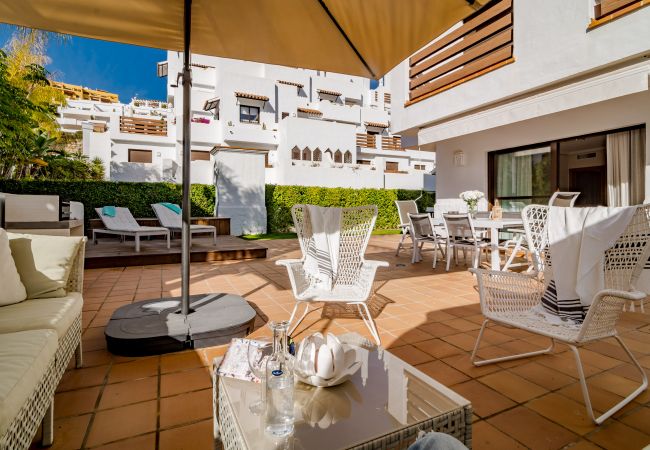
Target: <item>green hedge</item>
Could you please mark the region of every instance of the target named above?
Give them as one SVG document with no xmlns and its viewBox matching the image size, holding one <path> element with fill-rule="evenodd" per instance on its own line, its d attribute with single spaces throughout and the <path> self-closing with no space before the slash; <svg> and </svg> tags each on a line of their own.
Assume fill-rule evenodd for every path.
<svg viewBox="0 0 650 450">
<path fill-rule="evenodd" d="M 77 201 L 84 204 L 87 230 L 89 219 L 97 218 L 94 208 L 109 205 L 128 207 L 135 217 L 155 217 L 150 204 L 164 201 L 181 204 L 182 189 L 180 185 L 169 183 L 144 183 L 97 181 L 28 181 L 0 180 L 0 192 L 20 194 L 41 194 L 58 195 L 63 200 Z M 290 210 L 294 204 L 307 203 L 325 206 L 347 207 L 374 204 L 379 208 L 376 229 L 396 229 L 400 223 L 394 201 L 401 200 L 415 199 L 421 195 L 420 191 L 392 189 L 361 189 L 266 185 L 266 204 L 268 219 L 268 233 L 288 232 L 293 226 Z M 192 216 L 210 216 L 214 214 L 215 202 L 215 186 L 194 184 L 191 191 L 192 209 Z M 424 193 L 418 203 L 421 212 L 434 204 L 435 197 L 434 193 Z"/>
<path fill-rule="evenodd" d="M 420 191 L 394 189 L 362 189 L 267 185 L 265 190 L 269 233 L 288 232 L 293 225 L 290 209 L 295 204 L 313 204 L 323 206 L 349 207 L 371 204 L 377 205 L 379 210 L 375 229 L 394 229 L 399 227 L 399 218 L 394 201 L 415 199 L 421 195 Z M 435 193 L 424 193 L 418 202 L 419 211 L 424 211 L 426 207 L 434 206 L 435 198 Z"/>
<path fill-rule="evenodd" d="M 98 217 L 93 208 L 109 205 L 128 207 L 132 213 L 134 217 L 155 217 L 151 204 L 161 202 L 181 203 L 182 186 L 171 183 L 163 183 L 92 181 L 30 181 L 0 180 L 0 192 L 20 194 L 37 194 L 58 195 L 61 200 L 76 201 L 83 203 L 85 208 L 86 229 L 89 229 L 87 220 Z M 215 187 L 211 185 L 204 185 L 194 184 L 191 190 L 192 216 L 214 216 L 215 200 Z"/>
</svg>

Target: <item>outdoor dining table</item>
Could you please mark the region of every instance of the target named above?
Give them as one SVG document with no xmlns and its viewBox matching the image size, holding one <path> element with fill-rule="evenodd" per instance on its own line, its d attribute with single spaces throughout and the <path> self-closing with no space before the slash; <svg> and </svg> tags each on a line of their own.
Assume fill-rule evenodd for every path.
<svg viewBox="0 0 650 450">
<path fill-rule="evenodd" d="M 499 254 L 498 239 L 499 231 L 511 228 L 519 228 L 523 227 L 523 219 L 519 217 L 517 218 L 506 218 L 495 220 L 487 218 L 477 218 L 472 220 L 475 229 L 481 229 L 488 230 L 490 235 L 491 265 L 491 270 L 501 270 L 501 262 Z M 444 219 L 433 217 L 433 211 L 428 211 L 432 216 L 432 224 L 435 226 L 444 226 Z"/>
</svg>

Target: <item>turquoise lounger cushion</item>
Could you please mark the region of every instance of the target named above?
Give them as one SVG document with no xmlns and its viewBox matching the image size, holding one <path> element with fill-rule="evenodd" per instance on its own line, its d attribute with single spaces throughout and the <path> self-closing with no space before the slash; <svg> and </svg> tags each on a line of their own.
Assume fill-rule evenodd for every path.
<svg viewBox="0 0 650 450">
<path fill-rule="evenodd" d="M 115 217 L 116 215 L 116 210 L 115 206 L 104 206 L 102 209 L 102 215 L 109 217 Z"/>
<path fill-rule="evenodd" d="M 179 205 L 166 202 L 163 202 L 162 205 L 169 209 L 173 211 L 177 214 L 181 214 L 181 209 L 179 206 Z"/>
</svg>

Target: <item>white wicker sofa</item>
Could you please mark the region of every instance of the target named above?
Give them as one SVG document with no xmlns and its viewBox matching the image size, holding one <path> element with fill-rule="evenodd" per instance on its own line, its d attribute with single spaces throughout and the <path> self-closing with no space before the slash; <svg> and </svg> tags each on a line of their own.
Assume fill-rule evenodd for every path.
<svg viewBox="0 0 650 450">
<path fill-rule="evenodd" d="M 74 355 L 77 368 L 81 366 L 81 326 L 84 254 L 86 238 L 72 238 L 56 236 L 13 235 L 10 240 L 24 237 L 26 241 L 39 242 L 31 248 L 36 251 L 50 239 L 77 239 L 78 245 L 77 250 L 62 269 L 67 273 L 67 281 L 60 290 L 63 296 L 47 298 L 29 298 L 17 303 L 0 306 L 0 450 L 28 449 L 42 424 L 42 445 L 51 445 L 53 441 L 53 419 L 54 391 Z M 30 288 L 29 281 L 21 274 L 21 279 L 29 294 Z M 12 247 L 12 254 L 16 260 L 16 247 Z"/>
</svg>

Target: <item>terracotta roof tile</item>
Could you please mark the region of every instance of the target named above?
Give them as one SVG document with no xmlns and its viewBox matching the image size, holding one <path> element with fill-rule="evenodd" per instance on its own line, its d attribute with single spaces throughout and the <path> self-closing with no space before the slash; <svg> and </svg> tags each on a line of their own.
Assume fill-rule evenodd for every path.
<svg viewBox="0 0 650 450">
<path fill-rule="evenodd" d="M 269 100 L 269 97 L 261 95 L 254 94 L 241 92 L 235 92 L 235 96 L 240 98 L 244 98 L 263 101 L 265 102 Z"/>
</svg>

